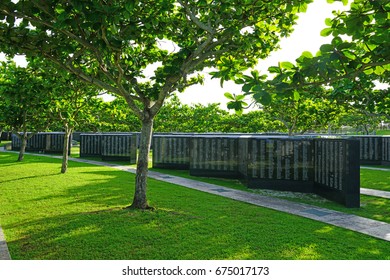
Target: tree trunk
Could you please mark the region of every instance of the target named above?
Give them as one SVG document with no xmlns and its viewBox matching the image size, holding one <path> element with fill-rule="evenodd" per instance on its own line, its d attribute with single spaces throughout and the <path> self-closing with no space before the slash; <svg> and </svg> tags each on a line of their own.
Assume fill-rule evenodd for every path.
<svg viewBox="0 0 390 280">
<path fill-rule="evenodd" d="M 150 117 L 143 120 L 142 123 L 141 135 L 139 147 L 139 151 L 137 163 L 136 177 L 135 186 L 135 191 L 132 205 L 128 208 L 137 209 L 148 209 L 152 208 L 148 204 L 146 195 L 147 187 L 148 167 L 150 147 L 151 143 L 153 127 L 153 119 L 154 118 Z"/>
<path fill-rule="evenodd" d="M 18 158 L 17 162 L 18 161 L 23 161 L 26 148 L 27 144 L 28 137 L 27 132 L 24 132 L 22 135 L 18 134 L 18 136 L 21 141 L 21 145 Z"/>
<path fill-rule="evenodd" d="M 62 162 L 61 173 L 66 173 L 68 166 L 69 148 L 69 139 L 72 132 L 72 129 L 67 126 L 65 128 L 64 140 L 63 155 Z"/>
</svg>

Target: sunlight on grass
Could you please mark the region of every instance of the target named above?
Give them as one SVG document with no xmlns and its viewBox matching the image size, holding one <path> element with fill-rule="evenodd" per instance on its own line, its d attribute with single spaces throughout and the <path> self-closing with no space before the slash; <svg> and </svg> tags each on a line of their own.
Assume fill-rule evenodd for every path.
<svg viewBox="0 0 390 280">
<path fill-rule="evenodd" d="M 133 211 L 122 209 L 130 203 L 134 189 L 134 175 L 114 169 L 74 162 L 70 162 L 68 174 L 60 174 L 60 160 L 41 157 L 26 156 L 25 163 L 15 163 L 17 154 L 0 153 L 1 172 L 4 176 L 0 176 L 0 220 L 13 259 L 189 259 L 389 259 L 390 243 L 350 231 L 303 218 L 231 200 L 151 179 L 149 181 L 149 202 L 155 207 L 155 211 Z M 381 210 L 387 205 L 379 203 L 376 214 L 386 214 Z M 226 179 L 222 184 L 231 184 Z M 239 184 L 233 183 L 239 189 Z"/>
</svg>

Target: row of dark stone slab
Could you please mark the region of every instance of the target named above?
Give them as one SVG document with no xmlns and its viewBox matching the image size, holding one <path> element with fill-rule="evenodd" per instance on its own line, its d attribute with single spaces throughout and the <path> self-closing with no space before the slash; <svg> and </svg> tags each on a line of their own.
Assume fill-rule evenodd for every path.
<svg viewBox="0 0 390 280">
<path fill-rule="evenodd" d="M 241 179 L 249 188 L 273 189 L 273 190 L 315 193 L 349 207 L 360 207 L 360 176 L 359 153 L 359 141 L 354 139 L 341 139 L 294 137 L 243 135 L 191 135 L 154 135 L 153 140 L 153 167 L 171 169 L 189 169 L 190 175 L 197 176 L 231 178 Z"/>
<path fill-rule="evenodd" d="M 63 153 L 64 141 L 64 132 L 40 132 L 32 135 L 28 133 L 29 138 L 27 141 L 26 150 L 27 152 L 50 153 L 60 154 Z M 22 143 L 21 139 L 16 135 L 12 133 L 11 140 L 12 150 L 16 151 L 20 150 Z M 72 138 L 70 136 L 69 143 L 69 147 L 71 147 Z M 70 154 L 70 149 L 69 152 Z"/>
<path fill-rule="evenodd" d="M 359 164 L 389 164 L 390 137 L 382 137 L 364 136 L 344 138 L 325 138 L 317 135 L 297 137 L 278 136 L 274 135 L 242 134 L 170 134 L 155 134 L 152 141 L 153 157 L 153 168 L 188 169 L 191 175 L 200 176 L 235 178 L 241 179 L 249 188 L 259 188 L 316 193 L 350 207 L 359 207 L 360 198 Z M 139 133 L 82 133 L 78 135 L 80 143 L 80 157 L 99 157 L 105 160 L 122 160 L 132 163 L 136 162 Z M 38 133 L 29 140 L 27 151 L 52 152 L 62 152 L 63 142 L 63 133 Z M 14 149 L 18 149 L 18 140 L 13 135 L 12 140 Z"/>
</svg>

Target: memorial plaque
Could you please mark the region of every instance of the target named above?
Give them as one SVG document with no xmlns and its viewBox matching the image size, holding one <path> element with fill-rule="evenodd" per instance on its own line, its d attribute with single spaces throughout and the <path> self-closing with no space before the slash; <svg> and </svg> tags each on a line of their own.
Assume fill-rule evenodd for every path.
<svg viewBox="0 0 390 280">
<path fill-rule="evenodd" d="M 197 176 L 217 177 L 238 178 L 239 176 L 239 156 L 238 147 L 239 135 L 235 136 L 229 135 L 225 136 L 215 135 L 194 135 L 191 140 L 190 159 L 190 174 Z M 245 161 L 247 160 L 241 157 L 241 161 Z"/>
<path fill-rule="evenodd" d="M 256 137 L 254 136 L 247 139 L 249 148 L 248 153 L 250 156 L 248 162 L 248 171 L 244 178 L 250 188 L 260 188 L 281 190 L 311 192 L 313 187 L 313 166 L 311 157 L 311 153 L 308 148 L 312 140 L 283 137 Z M 303 166 L 303 160 L 305 160 L 307 166 Z M 306 177 L 306 181 L 301 180 Z M 306 171 L 306 175 L 302 174 Z"/>
<path fill-rule="evenodd" d="M 51 132 L 49 133 L 44 133 L 43 137 L 41 138 L 46 138 L 45 148 L 44 152 L 51 153 L 63 153 L 64 143 L 65 137 L 65 133 L 61 132 Z M 69 154 L 70 154 L 72 143 L 72 137 L 70 134 L 69 141 Z M 44 139 L 40 139 L 37 141 L 41 141 Z M 39 132 L 38 135 L 39 137 Z"/>
<path fill-rule="evenodd" d="M 98 133 L 83 133 L 81 134 L 80 135 L 80 157 L 101 157 L 102 153 L 101 151 L 102 139 L 102 134 Z"/>
<path fill-rule="evenodd" d="M 359 142 L 355 140 L 343 139 L 315 139 L 315 155 L 314 159 L 315 167 L 315 175 L 314 190 L 316 193 L 329 199 L 343 204 L 346 206 L 351 208 L 360 207 L 360 181 L 359 148 Z"/>
<path fill-rule="evenodd" d="M 382 158 L 384 154 L 383 151 L 383 146 L 382 142 L 385 138 L 386 137 L 370 136 L 352 136 L 353 139 L 359 140 L 360 146 L 360 163 L 370 165 L 370 164 L 374 165 L 378 165 L 382 164 Z"/>
<path fill-rule="evenodd" d="M 156 168 L 179 169 L 189 169 L 189 155 L 190 143 L 191 135 L 154 135 L 152 139 L 153 151 L 152 150 L 153 158 L 153 167 Z"/>
<path fill-rule="evenodd" d="M 44 132 L 40 132 L 31 136 L 27 141 L 25 152 L 45 153 L 63 153 L 64 136 L 64 132 L 49 132 L 51 133 Z M 12 150 L 20 150 L 21 146 L 21 140 L 17 136 L 13 134 L 12 137 Z M 69 142 L 69 147 L 71 147 L 71 136 Z M 32 133 L 28 133 L 29 137 Z M 70 148 L 69 153 L 70 155 Z"/>
<path fill-rule="evenodd" d="M 116 133 L 110 134 L 102 134 L 102 147 L 101 145 L 102 158 L 103 160 L 112 161 L 127 161 L 132 164 L 136 164 L 136 135 L 129 133 Z"/>
<path fill-rule="evenodd" d="M 382 164 L 386 165 L 390 165 L 390 137 L 388 136 L 382 138 Z"/>
</svg>

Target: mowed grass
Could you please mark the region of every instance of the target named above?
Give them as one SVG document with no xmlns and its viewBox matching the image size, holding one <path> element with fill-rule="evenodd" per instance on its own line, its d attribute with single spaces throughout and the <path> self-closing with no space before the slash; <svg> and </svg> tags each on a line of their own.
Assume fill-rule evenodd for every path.
<svg viewBox="0 0 390 280">
<path fill-rule="evenodd" d="M 380 170 L 362 169 L 360 170 L 361 178 L 361 187 L 364 188 L 381 190 L 390 192 L 390 167 L 388 171 Z"/>
<path fill-rule="evenodd" d="M 296 202 L 304 203 L 330 209 L 356 215 L 385 222 L 390 223 L 390 200 L 388 199 L 371 196 L 363 195 L 360 196 L 361 204 L 360 208 L 347 208 L 337 203 L 325 199 L 314 194 L 308 194 L 288 192 L 256 189 L 250 189 L 248 188 L 238 180 L 215 178 L 210 178 L 190 176 L 188 170 L 151 169 L 152 170 L 176 176 L 188 178 L 235 189 L 276 197 Z M 386 191 L 390 191 L 390 171 L 365 170 L 361 169 L 361 187 Z"/>
<path fill-rule="evenodd" d="M 134 175 L 108 168 L 79 163 L 71 162 L 68 173 L 60 175 L 60 160 L 27 155 L 23 163 L 16 163 L 17 154 L 0 153 L 0 223 L 5 233 L 12 259 L 385 259 L 390 260 L 390 242 L 307 219 L 243 203 L 158 181 L 149 180 L 148 198 L 155 211 L 133 211 L 122 209 L 130 203 L 133 193 Z"/>
</svg>

